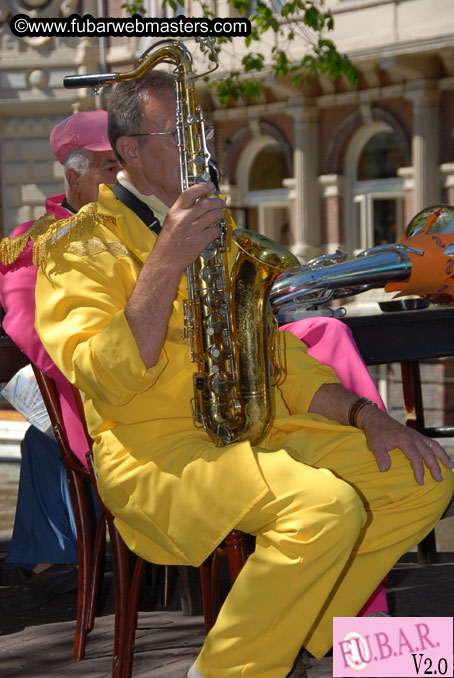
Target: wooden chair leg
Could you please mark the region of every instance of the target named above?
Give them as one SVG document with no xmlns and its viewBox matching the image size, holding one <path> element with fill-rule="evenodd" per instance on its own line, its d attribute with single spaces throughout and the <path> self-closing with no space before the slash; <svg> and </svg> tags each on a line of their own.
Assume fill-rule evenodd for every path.
<svg viewBox="0 0 454 678">
<path fill-rule="evenodd" d="M 418 564 L 429 564 L 437 562 L 437 552 L 435 532 L 433 528 L 426 537 L 419 543 L 417 548 L 418 556 Z"/>
<path fill-rule="evenodd" d="M 160 569 L 162 579 L 161 582 L 161 605 L 164 607 L 169 607 L 171 603 L 172 596 L 173 590 L 173 582 L 174 568 L 171 566 L 162 566 Z"/>
<path fill-rule="evenodd" d="M 109 531 L 112 553 L 112 561 L 114 577 L 114 588 L 115 610 L 113 659 L 112 668 L 112 678 L 123 678 L 122 658 L 123 659 L 121 648 L 125 634 L 129 589 L 129 567 L 128 556 L 126 546 L 113 523 L 113 517 L 109 516 L 107 520 Z"/>
<path fill-rule="evenodd" d="M 419 431 L 427 434 L 425 425 L 420 368 L 419 362 L 411 361 L 401 363 L 402 384 L 406 417 L 406 425 Z M 421 564 L 428 564 L 436 562 L 437 554 L 435 532 L 433 529 L 418 545 L 418 562 Z"/>
<path fill-rule="evenodd" d="M 243 566 L 247 558 L 246 539 L 246 535 L 238 530 L 234 530 L 226 537 L 222 543 L 200 567 L 200 574 L 203 608 L 205 624 L 205 631 L 207 634 L 214 624 L 218 615 L 221 605 L 221 565 L 224 558 L 227 558 L 231 586 L 233 585 Z"/>
<path fill-rule="evenodd" d="M 214 552 L 211 565 L 211 579 L 210 583 L 211 589 L 212 611 L 213 624 L 214 624 L 221 608 L 221 579 L 222 563 L 226 555 L 224 545 L 220 545 Z"/>
<path fill-rule="evenodd" d="M 244 533 L 234 529 L 225 539 L 225 549 L 228 562 L 231 585 L 234 583 L 246 561 L 247 555 L 246 556 L 245 537 Z"/>
<path fill-rule="evenodd" d="M 87 633 L 85 627 L 90 596 L 91 569 L 92 555 L 92 528 L 87 500 L 89 477 L 88 471 L 84 468 L 71 450 L 63 421 L 56 383 L 34 365 L 32 365 L 36 379 L 46 406 L 65 469 L 68 481 L 76 526 L 78 557 L 78 590 L 75 634 L 73 648 L 73 660 L 80 660 L 84 658 Z M 87 449 L 89 443 L 87 438 Z"/>
<path fill-rule="evenodd" d="M 131 678 L 133 663 L 138 614 L 138 606 L 142 583 L 144 565 L 145 561 L 141 558 L 137 557 L 132 576 L 129 589 L 125 623 L 123 627 L 123 634 L 121 646 L 121 657 L 120 661 L 121 669 L 120 678 Z"/>
<path fill-rule="evenodd" d="M 419 431 L 424 433 L 425 425 L 420 372 L 420 367 L 418 362 L 410 361 L 401 363 L 402 384 L 406 421 L 406 425 Z"/>
<path fill-rule="evenodd" d="M 199 569 L 200 573 L 201 583 L 202 601 L 204 616 L 205 633 L 207 634 L 214 624 L 213 609 L 213 605 L 211 591 L 211 579 L 212 561 L 213 555 L 210 555 L 208 559 L 203 562 Z"/>
<path fill-rule="evenodd" d="M 90 589 L 85 622 L 85 632 L 88 633 L 93 630 L 98 596 L 104 559 L 105 557 L 106 533 L 106 519 L 104 511 L 102 510 L 98 520 L 95 537 L 92 550 L 93 554 L 92 558 L 91 575 Z"/>
<path fill-rule="evenodd" d="M 76 525 L 78 557 L 78 586 L 76 620 L 76 626 L 73 647 L 73 660 L 78 661 L 84 659 L 86 641 L 85 622 L 89 596 L 91 560 L 92 556 L 90 531 L 88 527 L 90 523 L 85 500 L 85 481 L 73 471 L 67 469 L 68 481 L 69 481 Z"/>
</svg>

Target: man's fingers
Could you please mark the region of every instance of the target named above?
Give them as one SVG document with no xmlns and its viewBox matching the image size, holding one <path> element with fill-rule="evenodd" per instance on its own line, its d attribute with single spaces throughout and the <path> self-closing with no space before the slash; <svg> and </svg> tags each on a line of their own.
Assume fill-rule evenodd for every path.
<svg viewBox="0 0 454 678">
<path fill-rule="evenodd" d="M 198 211 L 203 212 L 215 209 L 224 209 L 226 206 L 225 202 L 223 199 L 216 196 L 211 196 L 207 197 L 202 197 L 197 203 L 195 207 L 195 211 L 200 210 Z"/>
<path fill-rule="evenodd" d="M 225 220 L 225 216 L 224 212 L 225 204 L 221 199 L 215 198 L 206 198 L 208 199 L 203 199 L 191 209 L 192 222 L 196 225 L 204 227 L 212 223 Z"/>
<path fill-rule="evenodd" d="M 415 478 L 418 484 L 422 485 L 424 482 L 424 468 L 423 457 L 418 453 L 413 450 L 411 454 L 408 454 L 403 450 L 409 460 L 413 470 Z"/>
<path fill-rule="evenodd" d="M 224 210 L 226 206 L 225 201 L 216 196 L 206 197 L 208 193 L 214 190 L 214 185 L 210 183 L 206 184 L 198 184 L 183 192 L 177 200 L 174 206 L 177 211 L 181 211 L 185 215 L 184 219 L 189 219 L 192 227 L 204 229 L 214 223 L 225 220 L 225 215 Z"/>
<path fill-rule="evenodd" d="M 384 450 L 400 449 L 407 458 L 412 468 L 417 483 L 421 485 L 424 483 L 425 467 L 427 467 L 433 479 L 439 482 L 443 480 L 441 464 L 450 469 L 454 469 L 454 462 L 438 442 L 416 431 L 390 419 L 390 427 L 377 426 L 373 421 L 363 429 L 368 439 L 369 448 L 373 451 L 378 468 L 382 471 L 386 471 L 390 464 L 389 456 Z"/>
<path fill-rule="evenodd" d="M 211 182 L 196 183 L 182 192 L 175 203 L 179 208 L 187 209 L 193 206 L 197 200 L 208 194 L 216 192 L 215 185 Z"/>
<path fill-rule="evenodd" d="M 426 442 L 428 446 L 436 457 L 442 462 L 445 467 L 450 468 L 454 468 L 454 460 L 451 459 L 444 448 L 435 440 L 427 438 Z"/>
<path fill-rule="evenodd" d="M 405 445 L 400 446 L 403 452 L 410 462 L 417 482 L 422 485 L 424 482 L 424 465 L 426 465 L 434 479 L 438 481 L 442 479 L 441 473 L 438 464 L 429 447 L 421 441 L 416 442 L 418 443 L 412 442 L 409 446 Z"/>
<path fill-rule="evenodd" d="M 376 461 L 379 470 L 383 472 L 389 469 L 391 463 L 389 455 L 386 448 L 382 447 L 379 449 L 375 449 L 374 454 Z"/>
<path fill-rule="evenodd" d="M 422 457 L 433 478 L 437 481 L 442 481 L 442 475 L 440 467 L 436 456 L 432 448 L 427 445 L 423 444 L 421 452 Z"/>
</svg>

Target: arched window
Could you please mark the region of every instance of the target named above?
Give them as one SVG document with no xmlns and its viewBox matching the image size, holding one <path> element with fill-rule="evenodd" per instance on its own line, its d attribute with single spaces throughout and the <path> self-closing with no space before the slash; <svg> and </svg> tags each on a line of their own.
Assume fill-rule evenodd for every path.
<svg viewBox="0 0 454 678">
<path fill-rule="evenodd" d="M 380 121 L 374 121 L 360 128 L 352 139 L 346 156 L 345 171 L 351 196 L 346 196 L 345 216 L 347 245 L 349 250 L 356 252 L 376 246 L 396 242 L 403 231 L 402 214 L 404 192 L 402 179 L 398 173 L 399 168 L 406 165 L 405 150 L 402 146 L 402 140 L 390 126 Z"/>
<path fill-rule="evenodd" d="M 281 189 L 283 185 L 283 180 L 290 175 L 283 149 L 277 143 L 270 143 L 263 148 L 255 157 L 250 168 L 248 186 L 249 191 L 277 189 Z"/>
<path fill-rule="evenodd" d="M 393 177 L 397 177 L 397 169 L 404 166 L 404 153 L 399 140 L 396 134 L 393 130 L 382 130 L 374 135 L 366 144 L 361 152 L 358 160 L 357 175 L 357 181 L 367 180 L 384 179 Z"/>
<path fill-rule="evenodd" d="M 284 180 L 291 176 L 291 168 L 283 145 L 270 135 L 262 134 L 256 136 L 247 143 L 240 156 L 237 167 L 235 184 L 238 188 L 236 195 L 234 215 L 238 225 L 253 230 L 260 232 L 283 244 L 289 245 L 291 237 L 289 226 L 289 189 L 284 186 Z"/>
</svg>

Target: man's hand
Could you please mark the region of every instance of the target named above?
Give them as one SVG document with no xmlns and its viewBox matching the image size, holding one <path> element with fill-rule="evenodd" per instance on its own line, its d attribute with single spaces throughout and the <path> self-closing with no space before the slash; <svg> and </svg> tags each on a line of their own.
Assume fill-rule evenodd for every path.
<svg viewBox="0 0 454 678">
<path fill-rule="evenodd" d="M 420 484 L 424 483 L 424 467 L 427 466 L 433 478 L 438 481 L 442 480 L 439 461 L 449 469 L 454 468 L 454 463 L 443 449 L 437 442 L 398 422 L 384 412 L 370 405 L 365 405 L 359 412 L 357 418 L 357 426 L 362 429 L 366 437 L 368 446 L 375 458 L 379 469 L 384 472 L 389 469 L 391 461 L 388 452 L 395 448 L 400 448 L 411 464 L 416 481 Z M 315 394 L 309 408 L 309 412 L 314 412 L 344 424 L 348 424 L 348 415 L 352 404 L 358 397 L 338 384 L 323 384 Z"/>
<path fill-rule="evenodd" d="M 220 235 L 220 227 L 215 223 L 224 219 L 225 202 L 219 198 L 205 197 L 216 189 L 212 183 L 195 184 L 183 192 L 171 207 L 155 245 L 142 270 L 125 308 L 125 315 L 136 342 L 143 361 L 147 368 L 157 363 L 164 343 L 169 319 L 173 306 L 182 272 L 197 259 L 200 253 L 209 243 Z"/>
<path fill-rule="evenodd" d="M 397 447 L 403 452 L 411 464 L 416 481 L 422 485 L 424 481 L 425 465 L 428 468 L 434 480 L 441 482 L 442 478 L 439 461 L 447 468 L 454 468 L 454 463 L 439 443 L 398 422 L 382 411 L 366 405 L 360 412 L 358 416 L 358 427 L 362 429 L 366 436 L 368 446 L 374 455 L 379 469 L 384 472 L 389 469 L 391 463 L 388 452 Z"/>
<path fill-rule="evenodd" d="M 169 211 L 158 239 L 155 246 L 154 257 L 159 257 L 162 263 L 166 264 L 172 268 L 177 268 L 180 272 L 196 260 L 200 253 L 209 243 L 220 235 L 220 228 L 217 222 L 222 221 L 224 217 L 225 202 L 220 198 L 207 196 L 215 191 L 215 185 L 210 182 L 201 184 L 195 184 L 181 193 Z"/>
</svg>

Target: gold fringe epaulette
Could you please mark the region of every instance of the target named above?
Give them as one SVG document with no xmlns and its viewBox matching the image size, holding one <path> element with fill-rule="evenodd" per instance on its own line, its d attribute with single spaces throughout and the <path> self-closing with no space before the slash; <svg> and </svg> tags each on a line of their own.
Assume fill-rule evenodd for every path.
<svg viewBox="0 0 454 678">
<path fill-rule="evenodd" d="M 22 234 L 12 238 L 8 237 L 3 238 L 0 242 L 0 262 L 6 265 L 12 264 L 21 255 L 30 239 L 35 243 L 38 237 L 45 233 L 49 228 L 51 224 L 56 222 L 54 214 L 46 214 L 36 220 L 30 228 Z"/>
<path fill-rule="evenodd" d="M 33 264 L 37 266 L 43 264 L 54 246 L 62 240 L 71 241 L 77 238 L 82 238 L 91 234 L 97 224 L 110 225 L 117 223 L 115 218 L 98 212 L 96 203 L 90 203 L 84 207 L 75 215 L 57 221 L 53 215 L 49 214 L 39 218 L 29 230 L 23 234 L 14 238 L 4 238 L 0 243 L 0 261 L 5 264 L 11 264 L 18 258 L 23 251 L 29 239 L 33 241 Z"/>
</svg>

